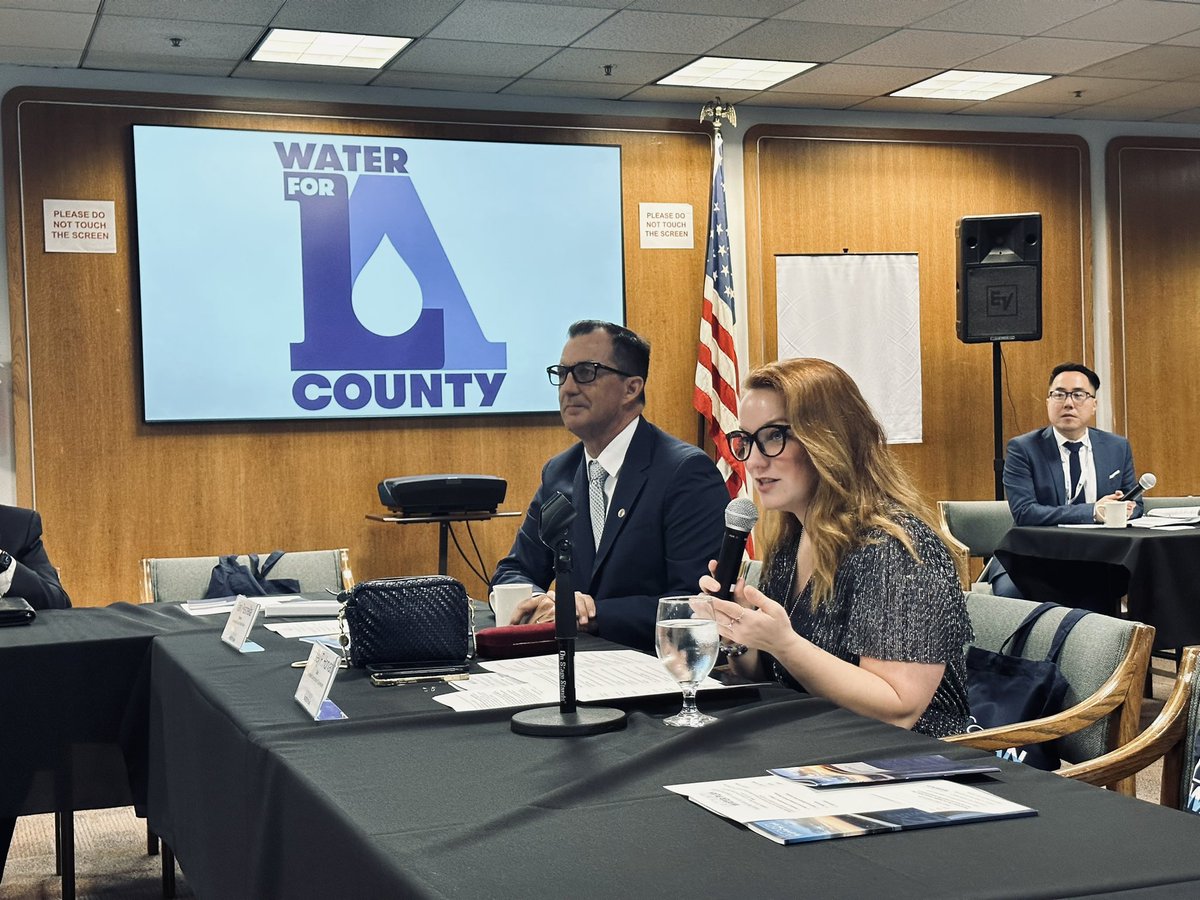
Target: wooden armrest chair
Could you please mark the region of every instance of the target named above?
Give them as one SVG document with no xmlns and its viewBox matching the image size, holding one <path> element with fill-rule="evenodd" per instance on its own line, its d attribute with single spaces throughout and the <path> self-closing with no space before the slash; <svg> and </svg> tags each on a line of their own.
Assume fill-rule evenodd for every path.
<svg viewBox="0 0 1200 900">
<path fill-rule="evenodd" d="M 1158 759 L 1163 759 L 1160 801 L 1163 805 L 1183 810 L 1189 802 L 1192 768 L 1200 717 L 1200 646 L 1191 646 L 1184 649 L 1172 691 L 1159 714 L 1145 730 L 1131 741 L 1100 757 L 1059 769 L 1058 774 L 1095 785 L 1110 787 L 1134 775 Z"/>
<path fill-rule="evenodd" d="M 943 501 L 937 503 L 941 529 L 946 536 L 959 573 L 963 589 L 970 590 L 972 581 L 970 570 L 970 559 L 975 558 L 990 559 L 1006 532 L 1013 526 L 1013 518 L 1007 501 Z"/>
<path fill-rule="evenodd" d="M 147 558 L 142 560 L 142 603 L 197 600 L 204 597 L 218 556 L 199 557 Z M 268 578 L 295 578 L 299 583 L 301 592 L 312 593 L 327 590 L 338 592 L 352 588 L 354 584 L 347 548 L 287 552 L 270 571 Z M 163 897 L 175 896 L 175 861 L 169 847 L 164 842 L 162 858 Z M 159 841 L 147 824 L 147 851 L 151 856 L 158 852 Z M 240 555 L 239 562 L 248 563 L 248 555 Z M 260 561 L 265 560 L 268 553 L 259 553 Z"/>
<path fill-rule="evenodd" d="M 1064 643 L 1059 660 L 1060 669 L 1070 685 L 1066 698 L 1067 708 L 1056 715 L 949 737 L 945 740 L 993 751 L 1056 739 L 1060 758 L 1070 764 L 1096 758 L 1130 741 L 1139 731 L 1142 692 L 1155 630 L 1150 626 L 1091 612 L 1076 625 Z M 1030 601 L 969 592 L 966 599 L 978 646 L 996 651 L 1037 604 Z M 1032 659 L 1044 659 L 1055 632 L 1067 610 L 1050 610 L 1036 622 L 1022 655 Z M 1119 792 L 1134 796 L 1134 779 L 1126 777 L 1115 786 Z"/>
<path fill-rule="evenodd" d="M 213 568 L 218 562 L 218 556 L 162 558 L 142 559 L 142 602 L 186 601 L 200 599 L 206 592 Z M 325 590 L 341 591 L 350 589 L 354 583 L 347 549 L 341 549 L 286 552 L 269 574 L 268 578 L 293 578 L 298 580 L 302 592 L 310 593 Z M 245 563 L 249 558 L 242 554 L 238 560 Z M 268 553 L 259 553 L 260 560 L 265 560 Z"/>
</svg>

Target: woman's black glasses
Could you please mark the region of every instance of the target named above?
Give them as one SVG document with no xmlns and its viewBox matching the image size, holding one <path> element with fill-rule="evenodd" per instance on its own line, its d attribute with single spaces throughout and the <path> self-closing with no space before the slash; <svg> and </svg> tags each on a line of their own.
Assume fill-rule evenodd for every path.
<svg viewBox="0 0 1200 900">
<path fill-rule="evenodd" d="M 742 430 L 729 431 L 725 436 L 732 455 L 740 462 L 749 459 L 752 447 L 756 444 L 763 457 L 774 457 L 779 455 L 785 447 L 790 430 L 789 425 L 769 424 L 761 427 L 752 433 Z"/>
</svg>

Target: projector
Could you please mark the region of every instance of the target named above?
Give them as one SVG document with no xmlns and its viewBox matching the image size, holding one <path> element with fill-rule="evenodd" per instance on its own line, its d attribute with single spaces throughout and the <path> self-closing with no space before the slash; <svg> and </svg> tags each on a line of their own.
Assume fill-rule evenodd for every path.
<svg viewBox="0 0 1200 900">
<path fill-rule="evenodd" d="M 503 478 L 485 475 L 443 474 L 388 478 L 378 484 L 379 497 L 384 506 L 405 516 L 432 516 L 482 512 L 495 513 L 499 504 L 504 500 L 507 484 Z"/>
</svg>

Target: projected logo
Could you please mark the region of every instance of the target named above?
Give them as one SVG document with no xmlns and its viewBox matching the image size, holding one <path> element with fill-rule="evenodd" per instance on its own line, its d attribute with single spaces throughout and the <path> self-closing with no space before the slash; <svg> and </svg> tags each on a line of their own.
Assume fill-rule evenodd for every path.
<svg viewBox="0 0 1200 900">
<path fill-rule="evenodd" d="M 283 171 L 283 198 L 299 205 L 304 319 L 304 340 L 291 344 L 291 370 L 300 373 L 293 385 L 293 399 L 300 408 L 317 412 L 333 403 L 344 409 L 359 410 L 373 403 L 383 409 L 438 407 L 485 408 L 493 405 L 504 381 L 507 364 L 506 343 L 487 340 L 407 170 L 407 154 L 402 148 L 387 146 L 274 142 Z M 420 294 L 420 310 L 411 326 L 399 333 L 385 335 L 364 325 L 354 307 L 355 286 L 377 253 L 395 253 L 412 274 Z M 393 295 L 397 305 L 401 302 L 398 286 Z M 354 173 L 353 189 L 346 173 Z"/>
</svg>

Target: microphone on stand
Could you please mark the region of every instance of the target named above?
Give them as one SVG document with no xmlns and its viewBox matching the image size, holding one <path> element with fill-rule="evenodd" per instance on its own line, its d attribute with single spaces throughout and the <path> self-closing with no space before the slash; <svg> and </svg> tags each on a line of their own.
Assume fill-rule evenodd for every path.
<svg viewBox="0 0 1200 900">
<path fill-rule="evenodd" d="M 1156 476 L 1152 473 L 1144 473 L 1138 481 L 1138 484 L 1126 495 L 1120 498 L 1125 501 L 1137 501 L 1145 491 L 1154 488 L 1157 483 Z"/>
<path fill-rule="evenodd" d="M 562 492 L 556 492 L 542 505 L 538 538 L 555 553 L 555 635 L 558 647 L 559 707 L 542 707 L 521 711 L 512 716 L 510 726 L 514 733 L 544 736 L 566 736 L 595 734 L 625 728 L 627 714 L 619 709 L 600 707 L 576 708 L 574 659 L 577 622 L 570 528 L 576 516 L 572 503 Z"/>
<path fill-rule="evenodd" d="M 727 505 L 725 513 L 725 531 L 714 575 L 720 586 L 714 596 L 720 599 L 730 600 L 737 580 L 749 535 L 757 521 L 759 513 L 753 501 L 747 498 L 736 498 Z M 735 656 L 745 653 L 748 648 L 739 644 L 722 642 L 721 649 Z"/>
</svg>

